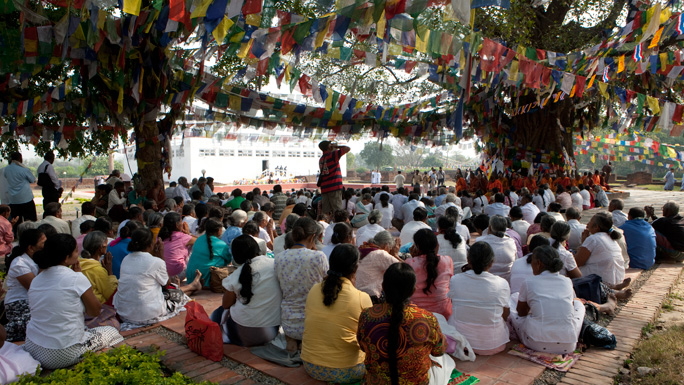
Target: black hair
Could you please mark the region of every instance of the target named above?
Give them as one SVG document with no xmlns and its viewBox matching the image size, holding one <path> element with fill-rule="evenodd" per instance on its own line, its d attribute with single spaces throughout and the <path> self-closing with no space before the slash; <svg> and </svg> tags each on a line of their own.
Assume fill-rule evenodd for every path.
<svg viewBox="0 0 684 385">
<path fill-rule="evenodd" d="M 333 229 L 333 233 L 331 239 L 331 243 L 337 245 L 342 244 L 352 235 L 353 231 L 351 226 L 345 222 L 341 222 L 334 225 Z"/>
<path fill-rule="evenodd" d="M 191 215 L 194 211 L 195 209 L 195 205 L 191 203 L 183 206 L 182 210 L 182 214 L 183 216 L 187 216 Z"/>
<path fill-rule="evenodd" d="M 549 212 L 560 212 L 560 211 L 562 208 L 561 204 L 557 202 L 553 202 L 549 204 L 547 210 Z"/>
<path fill-rule="evenodd" d="M 81 207 L 82 215 L 93 215 L 95 211 L 96 207 L 92 202 L 88 201 L 87 201 L 83 203 Z"/>
<path fill-rule="evenodd" d="M 195 212 L 198 219 L 202 219 L 202 218 L 206 217 L 208 210 L 206 205 L 204 204 L 197 204 L 195 207 Z"/>
<path fill-rule="evenodd" d="M 608 234 L 612 239 L 616 241 L 621 238 L 620 232 L 613 230 L 613 220 L 611 215 L 605 212 L 599 212 L 594 215 L 592 219 L 599 229 L 599 232 L 604 232 Z"/>
<path fill-rule="evenodd" d="M 450 216 L 443 215 L 438 219 L 437 224 L 439 229 L 443 231 L 444 238 L 449 241 L 454 249 L 458 247 L 462 241 L 461 237 L 455 229 L 455 222 Z"/>
<path fill-rule="evenodd" d="M 323 302 L 325 306 L 332 306 L 338 297 L 339 293 L 342 289 L 343 277 L 348 277 L 356 271 L 358 264 L 360 254 L 358 249 L 354 245 L 348 244 L 343 244 L 335 247 L 331 253 L 329 262 L 330 268 L 321 286 L 323 297 Z"/>
<path fill-rule="evenodd" d="M 54 226 L 51 225 L 46 223 L 43 223 L 36 228 L 40 230 L 45 234 L 46 237 L 50 237 L 58 234 L 58 233 Z"/>
<path fill-rule="evenodd" d="M 399 381 L 397 351 L 400 341 L 400 335 L 399 330 L 404 318 L 404 310 L 414 292 L 416 283 L 416 277 L 415 272 L 409 264 L 403 263 L 395 263 L 388 267 L 383 276 L 382 288 L 385 294 L 386 303 L 391 306 L 391 312 L 387 338 L 387 348 L 390 379 L 392 385 L 398 385 Z"/>
<path fill-rule="evenodd" d="M 234 262 L 242 265 L 242 269 L 239 276 L 238 280 L 241 286 L 239 294 L 243 304 L 249 304 L 253 295 L 252 289 L 253 279 L 251 264 L 252 259 L 259 255 L 260 251 L 258 244 L 254 238 L 248 235 L 243 234 L 235 238 L 231 244 L 231 252 L 233 256 Z"/>
<path fill-rule="evenodd" d="M 504 203 L 505 199 L 505 197 L 504 195 L 500 193 L 496 193 L 494 196 L 494 201 L 500 203 Z"/>
<path fill-rule="evenodd" d="M 333 222 L 335 223 L 344 222 L 348 220 L 349 219 L 349 215 L 348 211 L 344 210 L 335 210 L 333 214 Z"/>
<path fill-rule="evenodd" d="M 413 220 L 418 222 L 423 221 L 427 218 L 428 214 L 427 210 L 423 207 L 418 207 L 414 209 L 413 214 Z"/>
<path fill-rule="evenodd" d="M 542 232 L 545 232 L 550 233 L 551 228 L 556 221 L 555 217 L 551 216 L 552 215 L 547 215 L 542 218 L 540 222 L 540 228 Z"/>
<path fill-rule="evenodd" d="M 77 247 L 77 243 L 74 237 L 70 234 L 56 234 L 47 238 L 44 248 L 34 254 L 33 259 L 40 269 L 47 269 L 51 267 L 59 265 L 71 256 L 71 255 Z"/>
<path fill-rule="evenodd" d="M 479 214 L 473 219 L 472 223 L 475 228 L 479 230 L 484 230 L 488 228 L 489 226 L 490 219 L 488 215 L 486 214 Z"/>
<path fill-rule="evenodd" d="M 632 209 L 631 207 L 628 213 L 629 217 L 634 218 L 632 219 L 641 218 L 645 218 L 645 211 L 641 208 L 637 207 L 633 207 Z"/>
<path fill-rule="evenodd" d="M 562 221 L 557 221 L 552 225 L 550 233 L 551 237 L 554 241 L 552 245 L 556 250 L 560 246 L 561 242 L 566 241 L 567 237 L 571 230 L 570 226 L 566 222 Z"/>
<path fill-rule="evenodd" d="M 212 260 L 213 258 L 213 250 L 212 246 L 211 237 L 214 236 L 218 237 L 219 232 L 223 227 L 222 222 L 215 218 L 208 218 L 205 222 L 205 237 L 206 237 L 209 254 L 209 259 Z"/>
<path fill-rule="evenodd" d="M 177 205 L 181 205 L 180 204 L 184 203 L 184 199 L 181 197 L 179 196 L 177 196 L 173 198 Z"/>
<path fill-rule="evenodd" d="M 168 212 L 164 217 L 163 224 L 158 234 L 159 238 L 163 240 L 169 239 L 174 231 L 178 231 L 177 228 L 178 223 L 182 220 L 181 216 L 175 212 Z"/>
<path fill-rule="evenodd" d="M 434 232 L 430 229 L 420 229 L 414 234 L 413 241 L 414 246 L 419 250 L 421 255 L 425 255 L 425 267 L 427 274 L 426 285 L 423 291 L 426 295 L 431 293 L 431 288 L 434 284 L 438 275 L 438 271 L 437 269 L 440 259 L 435 251 L 438 246 L 438 242 Z"/>
<path fill-rule="evenodd" d="M 529 243 L 528 248 L 529 253 L 527 259 L 527 263 L 530 264 L 532 260 L 532 253 L 537 247 L 544 246 L 548 245 L 548 238 L 540 234 L 535 234 L 532 238 Z"/>
<path fill-rule="evenodd" d="M 79 225 L 79 230 L 82 234 L 87 233 L 94 229 L 95 225 L 95 221 L 91 220 L 86 220 Z"/>
<path fill-rule="evenodd" d="M 131 238 L 134 231 L 138 229 L 143 227 L 141 223 L 137 221 L 129 220 L 121 229 L 119 233 L 119 235 L 121 239 Z"/>
<path fill-rule="evenodd" d="M 479 275 L 483 272 L 493 263 L 495 256 L 494 251 L 488 243 L 480 241 L 473 244 L 470 248 L 468 255 L 468 261 L 476 275 Z"/>
<path fill-rule="evenodd" d="M 133 219 L 137 217 L 143 213 L 143 209 L 137 206 L 133 206 L 129 208 L 128 213 L 128 219 Z"/>
<path fill-rule="evenodd" d="M 148 228 L 140 227 L 133 230 L 130 236 L 131 240 L 126 249 L 130 252 L 136 252 L 143 251 L 149 248 L 153 244 L 154 240 L 154 236 L 152 232 Z"/>
<path fill-rule="evenodd" d="M 311 218 L 307 217 L 300 217 L 295 223 L 291 231 L 294 242 L 300 242 L 304 240 L 312 235 L 316 235 L 320 234 L 321 230 L 320 225 L 316 221 Z"/>
<path fill-rule="evenodd" d="M 379 199 L 382 207 L 388 207 L 389 198 L 390 198 L 389 194 L 381 194 Z"/>
<path fill-rule="evenodd" d="M 251 220 L 249 220 L 243 225 L 242 229 L 242 233 L 245 234 L 257 237 L 259 234 L 260 230 L 258 225 L 255 221 Z"/>
<path fill-rule="evenodd" d="M 512 207 L 509 213 L 509 216 L 512 218 L 521 218 L 523 217 L 521 208 L 518 206 L 514 206 L 516 207 Z"/>
<path fill-rule="evenodd" d="M 307 208 L 306 204 L 302 203 L 298 203 L 293 207 L 292 212 L 293 213 L 300 215 L 300 217 L 305 215 L 306 213 Z"/>
<path fill-rule="evenodd" d="M 248 200 L 245 200 L 240 203 L 239 208 L 240 209 L 246 212 L 250 212 L 253 207 L 253 206 L 252 202 Z"/>
<path fill-rule="evenodd" d="M 556 249 L 548 245 L 544 245 L 536 248 L 532 254 L 532 258 L 540 261 L 544 268 L 552 273 L 558 272 L 564 267 L 564 263 L 560 258 L 558 253 Z"/>
<path fill-rule="evenodd" d="M 536 216 L 533 222 L 536 224 L 540 224 L 543 217 L 550 215 L 546 212 L 539 212 Z"/>
<path fill-rule="evenodd" d="M 41 229 L 25 229 L 19 238 L 19 244 L 13 248 L 11 254 L 6 258 L 5 263 L 5 271 L 8 272 L 12 262 L 15 258 L 22 255 L 27 252 L 29 246 L 35 246 L 40 240 L 44 233 Z"/>
</svg>

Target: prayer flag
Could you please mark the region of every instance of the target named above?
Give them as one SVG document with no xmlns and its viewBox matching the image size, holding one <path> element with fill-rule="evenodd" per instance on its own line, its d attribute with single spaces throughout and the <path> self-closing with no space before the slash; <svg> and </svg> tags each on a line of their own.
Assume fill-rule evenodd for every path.
<svg viewBox="0 0 684 385">
<path fill-rule="evenodd" d="M 141 0 L 123 0 L 123 12 L 134 15 L 138 16 L 140 14 Z"/>
<path fill-rule="evenodd" d="M 677 27 L 676 27 L 678 34 L 683 34 L 684 32 L 684 13 L 683 13 L 678 16 Z"/>
<path fill-rule="evenodd" d="M 641 44 L 637 44 L 634 50 L 633 58 L 636 63 L 637 61 L 637 63 L 641 61 L 643 57 L 642 54 L 642 46 Z"/>
<path fill-rule="evenodd" d="M 654 115 L 658 114 L 660 111 L 659 103 L 658 99 L 655 98 L 650 96 L 647 96 L 647 102 L 649 107 Z"/>
<path fill-rule="evenodd" d="M 185 0 L 170 0 L 169 7 L 169 19 L 178 22 L 183 22 L 185 15 Z"/>
<path fill-rule="evenodd" d="M 603 77 L 602 78 L 603 82 L 607 82 L 609 81 L 608 70 L 609 72 L 609 68 L 607 65 L 604 69 L 603 73 Z"/>
<path fill-rule="evenodd" d="M 625 55 L 621 55 L 618 60 L 618 64 L 617 73 L 620 73 L 624 71 L 625 67 Z"/>
<path fill-rule="evenodd" d="M 658 29 L 653 38 L 651 42 L 648 47 L 649 49 L 653 48 L 657 46 L 663 32 L 664 28 L 665 27 L 660 27 L 662 28 Z"/>
</svg>

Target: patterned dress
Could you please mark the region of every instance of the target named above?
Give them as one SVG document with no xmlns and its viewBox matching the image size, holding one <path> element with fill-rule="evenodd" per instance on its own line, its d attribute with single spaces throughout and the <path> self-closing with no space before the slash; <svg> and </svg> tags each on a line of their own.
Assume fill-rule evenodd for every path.
<svg viewBox="0 0 684 385">
<path fill-rule="evenodd" d="M 329 268 L 328 260 L 324 252 L 300 248 L 291 248 L 277 255 L 275 259 L 275 269 L 282 293 L 281 316 L 281 324 L 286 336 L 301 341 L 304 330 L 305 304 L 308 293 L 313 285 L 322 281 L 326 275 Z"/>
<path fill-rule="evenodd" d="M 445 353 L 446 343 L 436 318 L 429 312 L 410 304 L 404 310 L 404 316 L 399 331 L 399 339 L 397 355 L 399 380 L 399 384 L 422 384 L 427 385 L 429 381 L 429 373 L 432 363 L 430 355 L 440 356 Z M 360 318 L 357 337 L 360 347 L 366 354 L 365 363 L 366 367 L 365 384 L 390 384 L 388 344 L 387 338 L 392 310 L 389 304 L 379 304 L 362 311 Z"/>
</svg>

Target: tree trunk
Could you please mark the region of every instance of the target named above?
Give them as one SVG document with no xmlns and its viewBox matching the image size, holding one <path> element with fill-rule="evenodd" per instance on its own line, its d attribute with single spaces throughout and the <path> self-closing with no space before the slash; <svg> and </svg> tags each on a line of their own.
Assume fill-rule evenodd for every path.
<svg viewBox="0 0 684 385">
<path fill-rule="evenodd" d="M 148 190 L 154 186 L 154 182 L 163 180 L 163 168 L 162 145 L 157 139 L 160 132 L 157 121 L 153 120 L 142 123 L 142 127 L 135 130 L 136 138 L 139 144 L 136 152 L 138 168 L 138 175 L 143 185 Z"/>
</svg>

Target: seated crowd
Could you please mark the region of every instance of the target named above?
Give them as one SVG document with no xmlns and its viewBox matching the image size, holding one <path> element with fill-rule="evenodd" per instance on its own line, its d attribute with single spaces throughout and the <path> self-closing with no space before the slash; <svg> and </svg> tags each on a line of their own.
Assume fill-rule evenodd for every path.
<svg viewBox="0 0 684 385">
<path fill-rule="evenodd" d="M 177 315 L 195 292 L 209 288 L 212 267 L 235 266 L 235 271 L 223 280 L 223 304 L 210 317 L 221 326 L 224 342 L 250 347 L 264 345 L 283 332 L 289 356 L 301 360 L 309 376 L 322 381 L 388 383 L 446 384 L 454 367 L 452 338 L 442 333 L 442 327 L 455 328 L 468 342 L 476 355 L 491 355 L 503 351 L 512 337 L 534 350 L 560 354 L 572 352 L 576 347 L 587 302 L 608 313 L 631 294 L 624 268 L 650 269 L 657 256 L 684 260 L 684 222 L 675 203 L 665 203 L 662 218 L 656 219 L 651 209 L 631 208 L 625 215 L 622 200 L 606 201 L 602 176 L 551 177 L 546 172 L 540 178 L 496 175 L 487 180 L 482 172 L 463 175 L 458 171 L 455 187 L 424 191 L 420 185 L 390 191 L 389 187 L 344 190 L 337 212 L 321 213 L 321 195 L 316 191 L 284 192 L 278 184 L 271 192 L 234 190 L 229 194 L 215 193 L 212 178 L 200 178 L 191 185 L 182 177 L 165 191 L 159 183 L 150 192 L 140 187 L 127 192 L 122 181 L 114 180 L 98 186 L 94 200 L 82 204 L 82 216 L 70 223 L 62 219 L 60 203 L 46 205 L 43 220 L 16 225 L 15 234 L 0 234 L 6 245 L 7 289 L 5 301 L 7 341 L 25 341 L 24 349 L 46 369 L 72 366 L 84 354 L 122 341 L 118 331 L 153 324 Z M 581 279 L 599 282 L 597 296 L 579 297 L 573 286 Z M 597 212 L 585 227 L 579 221 L 584 210 L 597 206 L 607 207 L 611 212 Z M 0 205 L 0 221 L 10 219 L 9 206 Z"/>
</svg>

